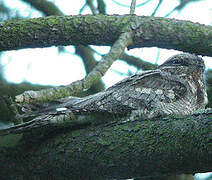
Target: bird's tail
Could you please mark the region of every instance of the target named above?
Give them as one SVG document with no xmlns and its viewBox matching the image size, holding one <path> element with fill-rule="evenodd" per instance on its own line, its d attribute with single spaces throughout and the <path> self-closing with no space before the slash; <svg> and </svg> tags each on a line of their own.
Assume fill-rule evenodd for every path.
<svg viewBox="0 0 212 180">
<path fill-rule="evenodd" d="M 11 134 L 18 134 L 31 131 L 32 129 L 50 126 L 66 126 L 67 124 L 71 125 L 72 124 L 76 124 L 80 123 L 77 121 L 73 121 L 76 119 L 75 115 L 77 115 L 85 113 L 90 113 L 85 109 L 83 108 L 82 104 L 86 102 L 91 97 L 83 98 L 73 97 L 69 97 L 67 98 L 61 99 L 58 101 L 42 104 L 36 103 L 38 104 L 21 105 L 22 111 L 25 113 L 21 115 L 18 115 L 18 118 L 21 118 L 36 117 L 30 121 L 4 129 L 0 129 L 0 136 Z"/>
<path fill-rule="evenodd" d="M 29 132 L 35 129 L 39 129 L 44 128 L 53 127 L 57 126 L 62 127 L 69 125 L 69 126 L 72 125 L 79 124 L 79 122 L 74 120 L 76 119 L 76 118 L 72 112 L 70 111 L 71 112 L 54 115 L 49 114 L 45 115 L 39 116 L 35 118 L 30 121 L 4 129 L 0 129 L 0 136 L 2 136 L 10 134 L 20 134 L 25 132 Z"/>
<path fill-rule="evenodd" d="M 48 122 L 52 119 L 50 118 L 53 118 L 48 115 L 44 116 L 41 116 L 33 119 L 33 120 L 17 125 L 7 128 L 3 129 L 0 129 L 0 136 L 2 136 L 10 134 L 18 134 L 30 131 L 33 129 L 38 128 L 42 126 L 42 127 L 48 124 Z"/>
</svg>

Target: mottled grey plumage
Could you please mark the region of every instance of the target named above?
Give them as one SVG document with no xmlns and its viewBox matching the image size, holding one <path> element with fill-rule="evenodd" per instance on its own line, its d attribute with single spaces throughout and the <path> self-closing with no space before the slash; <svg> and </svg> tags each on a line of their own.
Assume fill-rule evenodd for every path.
<svg viewBox="0 0 212 180">
<path fill-rule="evenodd" d="M 162 116 L 172 114 L 179 114 L 186 115 L 200 109 L 204 109 L 208 101 L 206 91 L 203 75 L 205 68 L 204 62 L 201 57 L 191 54 L 185 53 L 176 55 L 170 58 L 155 70 L 147 71 L 140 74 L 136 74 L 121 81 L 104 91 L 93 95 L 82 98 L 71 97 L 53 105 L 40 110 L 40 109 L 31 113 L 27 113 L 23 116 L 39 116 L 39 122 L 46 118 L 51 118 L 70 112 L 74 114 L 99 113 L 116 114 L 123 115 L 131 113 L 132 111 L 139 110 L 140 113 L 149 118 L 162 115 Z"/>
<path fill-rule="evenodd" d="M 66 107 L 68 112 L 70 110 L 74 113 L 102 112 L 116 114 L 127 114 L 134 110 L 138 110 L 150 117 L 159 115 L 178 114 L 189 114 L 197 110 L 205 108 L 207 101 L 207 97 L 203 75 L 205 67 L 204 62 L 201 57 L 191 54 L 185 53 L 176 55 L 170 58 L 155 70 L 147 71 L 143 73 L 134 75 L 121 81 L 104 91 L 87 97 L 75 99 L 74 98 L 57 107 Z M 40 113 L 60 113 L 55 109 L 44 110 Z"/>
</svg>

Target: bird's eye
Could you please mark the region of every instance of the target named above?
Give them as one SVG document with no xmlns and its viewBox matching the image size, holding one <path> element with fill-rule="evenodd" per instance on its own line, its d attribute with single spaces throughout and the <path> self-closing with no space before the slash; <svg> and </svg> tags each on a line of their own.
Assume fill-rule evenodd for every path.
<svg viewBox="0 0 212 180">
<path fill-rule="evenodd" d="M 173 60 L 171 63 L 175 65 L 178 65 L 182 63 L 181 61 L 180 63 L 180 61 L 176 59 L 177 60 Z"/>
<path fill-rule="evenodd" d="M 174 60 L 173 59 L 172 64 L 184 66 L 188 66 L 188 61 L 186 60 L 181 61 L 183 60 Z"/>
<path fill-rule="evenodd" d="M 179 61 L 175 60 L 171 63 L 175 64 L 179 64 Z"/>
</svg>

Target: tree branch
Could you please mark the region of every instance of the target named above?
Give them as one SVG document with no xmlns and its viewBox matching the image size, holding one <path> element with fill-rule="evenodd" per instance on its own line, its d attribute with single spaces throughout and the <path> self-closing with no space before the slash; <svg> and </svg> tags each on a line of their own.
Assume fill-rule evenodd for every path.
<svg viewBox="0 0 212 180">
<path fill-rule="evenodd" d="M 21 144 L 14 149 L 0 149 L 0 178 L 6 177 L 16 179 L 20 179 L 20 177 L 34 177 L 34 179 L 45 179 L 50 176 L 55 179 L 63 177 L 74 179 L 101 179 L 122 178 L 143 177 L 151 175 L 161 175 L 168 174 L 204 172 L 211 171 L 212 163 L 212 135 L 211 131 L 212 123 L 211 119 L 212 111 L 204 114 L 182 117 L 171 117 L 164 119 L 157 119 L 144 121 L 140 120 L 120 122 L 116 122 L 109 124 L 103 124 L 95 127 L 91 126 L 83 129 L 73 130 L 59 134 L 54 131 L 41 140 L 32 139 L 32 137 L 27 139 L 32 141 L 25 144 Z M 4 166 L 5 162 L 7 162 L 8 166 Z M 32 142 L 35 142 L 31 147 Z M 52 137 L 49 139 L 45 138 Z"/>
<path fill-rule="evenodd" d="M 0 51 L 27 48 L 33 48 L 63 45 L 77 45 L 81 44 L 86 45 L 106 45 L 111 46 L 122 32 L 123 27 L 131 21 L 133 23 L 141 23 L 140 27 L 135 30 L 136 34 L 135 33 L 134 44 L 129 48 L 142 47 L 151 47 L 156 46 L 162 48 L 172 49 L 204 55 L 212 56 L 211 46 L 212 36 L 212 27 L 186 21 L 152 17 L 144 17 L 124 15 L 125 16 L 115 15 L 110 16 L 102 15 L 97 15 L 95 16 L 89 15 L 83 16 L 54 16 L 42 18 L 25 20 L 17 20 L 2 22 L 1 21 L 0 30 Z"/>
<path fill-rule="evenodd" d="M 97 8 L 100 14 L 106 14 L 106 6 L 104 0 L 97 0 L 98 4 Z"/>
<path fill-rule="evenodd" d="M 92 71 L 92 69 L 96 66 L 97 62 L 94 57 L 93 51 L 87 46 L 86 46 L 78 45 L 80 46 L 76 46 L 76 54 L 78 54 L 82 59 L 84 63 L 86 74 L 87 74 Z M 98 81 L 93 85 L 91 87 L 88 92 L 86 90 L 87 95 L 96 93 L 100 91 L 102 91 L 106 88 L 104 88 L 104 83 L 100 80 Z"/>
<path fill-rule="evenodd" d="M 24 2 L 28 3 L 33 7 L 45 14 L 46 16 L 55 15 L 63 15 L 63 14 L 53 3 L 46 0 L 41 0 L 37 1 L 31 0 L 21 0 Z"/>
<path fill-rule="evenodd" d="M 137 68 L 139 68 L 143 70 L 151 70 L 156 68 L 158 66 L 155 64 L 153 64 L 149 62 L 143 60 L 137 57 L 130 55 L 129 55 L 124 52 L 120 57 L 119 59 L 120 59 L 127 63 L 127 64 L 135 66 Z"/>
<path fill-rule="evenodd" d="M 136 4 L 136 0 L 132 0 L 131 3 L 130 10 L 130 14 L 133 15 L 135 11 Z"/>
</svg>

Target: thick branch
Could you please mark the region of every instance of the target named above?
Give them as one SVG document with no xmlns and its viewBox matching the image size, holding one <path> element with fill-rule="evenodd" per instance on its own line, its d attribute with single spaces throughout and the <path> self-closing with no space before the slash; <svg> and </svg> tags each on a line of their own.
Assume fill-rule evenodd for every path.
<svg viewBox="0 0 212 180">
<path fill-rule="evenodd" d="M 23 144 L 14 149 L 0 150 L 0 178 L 6 177 L 14 179 L 20 179 L 20 177 L 31 177 L 31 179 L 40 179 L 52 178 L 56 179 L 64 177 L 71 179 L 101 179 L 142 177 L 154 174 L 155 175 L 167 174 L 204 172 L 211 171 L 212 163 L 212 139 L 211 126 L 212 128 L 211 114 L 203 114 L 198 116 L 192 116 L 185 118 L 174 118 L 151 121 L 140 121 L 142 120 L 115 123 L 93 127 L 89 127 L 81 130 L 72 130 L 54 137 L 55 132 L 49 135 L 50 139 L 43 139 L 39 141 L 34 141 L 33 147 L 28 145 L 32 143 Z M 4 165 L 7 161 L 7 166 Z"/>
<path fill-rule="evenodd" d="M 77 45 L 81 44 L 88 45 L 107 45 L 111 46 L 118 37 L 123 31 L 123 27 L 130 22 L 141 23 L 140 27 L 136 29 L 136 35 L 135 33 L 134 43 L 130 48 L 141 47 L 151 47 L 156 46 L 162 48 L 173 49 L 205 55 L 212 56 L 211 46 L 212 38 L 212 27 L 190 22 L 191 21 L 185 21 L 170 19 L 151 17 L 143 17 L 124 15 L 125 16 L 115 15 L 110 16 L 102 15 L 87 15 L 83 16 L 54 16 L 42 18 L 25 20 L 16 20 L 5 22 L 1 22 L 0 29 L 0 50 L 9 50 L 27 48 L 47 47 L 55 45 L 55 46 L 62 45 Z"/>
</svg>

